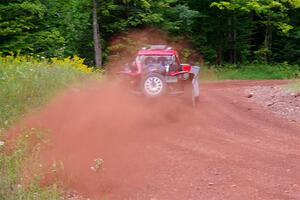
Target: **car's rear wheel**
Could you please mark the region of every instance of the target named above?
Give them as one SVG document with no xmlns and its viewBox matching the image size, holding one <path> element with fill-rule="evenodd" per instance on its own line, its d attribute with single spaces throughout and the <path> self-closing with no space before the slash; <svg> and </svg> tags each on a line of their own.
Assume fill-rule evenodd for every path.
<svg viewBox="0 0 300 200">
<path fill-rule="evenodd" d="M 166 82 L 164 76 L 160 75 L 162 74 L 154 73 L 153 73 L 148 75 L 143 78 L 141 83 L 143 94 L 148 97 L 155 97 L 162 96 L 164 93 L 165 95 L 166 87 Z"/>
</svg>

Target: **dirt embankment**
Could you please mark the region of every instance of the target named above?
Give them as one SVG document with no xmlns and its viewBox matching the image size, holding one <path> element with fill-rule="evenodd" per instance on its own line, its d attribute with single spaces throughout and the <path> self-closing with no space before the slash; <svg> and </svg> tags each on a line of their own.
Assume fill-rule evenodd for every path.
<svg viewBox="0 0 300 200">
<path fill-rule="evenodd" d="M 109 61 L 105 67 L 111 72 L 117 71 L 127 63 L 132 63 L 135 57 L 138 50 L 148 45 L 167 45 L 177 50 L 181 54 L 182 62 L 198 63 L 202 66 L 204 63 L 204 59 L 202 55 L 198 52 L 194 50 L 192 43 L 185 38 L 174 38 L 170 37 L 167 33 L 157 29 L 153 28 L 146 28 L 142 29 L 133 29 L 127 32 L 122 34 L 116 35 L 109 41 L 109 48 L 108 48 L 110 52 Z"/>
<path fill-rule="evenodd" d="M 153 199 L 162 200 L 203 199 L 207 200 L 220 199 L 236 200 L 247 199 L 281 200 L 300 199 L 300 134 L 300 128 L 299 124 L 278 118 L 262 109 L 260 105 L 249 102 L 242 91 L 251 86 L 259 85 L 266 86 L 275 85 L 279 82 L 226 81 L 225 82 L 202 84 L 200 106 L 194 110 L 184 105 L 177 99 L 160 99 L 156 101 L 148 100 L 130 95 L 117 85 L 91 84 L 82 88 L 73 88 L 58 98 L 38 114 L 27 120 L 26 125 L 50 130 L 51 142 L 47 148 L 42 154 L 43 164 L 51 167 L 54 162 L 63 164 L 63 168 L 51 176 L 57 176 L 69 187 L 88 197 L 95 199 L 120 199 L 146 200 Z M 47 181 L 54 177 L 49 176 Z"/>
</svg>

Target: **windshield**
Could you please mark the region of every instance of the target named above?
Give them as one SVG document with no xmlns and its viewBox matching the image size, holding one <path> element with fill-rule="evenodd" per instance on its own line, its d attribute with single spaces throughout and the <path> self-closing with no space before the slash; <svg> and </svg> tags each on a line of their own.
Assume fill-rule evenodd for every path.
<svg viewBox="0 0 300 200">
<path fill-rule="evenodd" d="M 141 55 L 136 58 L 137 62 L 141 63 L 144 66 L 154 65 L 158 65 L 158 64 L 162 66 L 172 65 L 175 61 L 175 56 L 173 55 L 164 55 L 160 56 L 154 55 Z"/>
</svg>

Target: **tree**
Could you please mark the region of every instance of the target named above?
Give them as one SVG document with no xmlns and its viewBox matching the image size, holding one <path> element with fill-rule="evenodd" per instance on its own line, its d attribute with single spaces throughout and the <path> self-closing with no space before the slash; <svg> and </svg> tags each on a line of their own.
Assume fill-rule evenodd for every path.
<svg viewBox="0 0 300 200">
<path fill-rule="evenodd" d="M 198 51 L 203 54 L 207 62 L 219 64 L 228 63 L 236 64 L 258 60 L 270 62 L 282 62 L 299 63 L 300 53 L 300 0 L 183 0 L 92 0 L 0 0 L 0 54 L 7 54 L 12 51 L 24 54 L 34 54 L 46 57 L 63 57 L 75 55 L 86 58 L 85 61 L 90 65 L 102 66 L 108 56 L 108 43 L 113 35 L 124 32 L 133 27 L 140 27 L 155 26 L 168 32 L 175 36 L 182 36 L 191 40 Z"/>
<path fill-rule="evenodd" d="M 28 40 L 36 33 L 40 30 L 36 27 L 43 18 L 45 13 L 45 8 L 39 0 L 33 1 L 34 0 L 16 1 L 11 1 L 5 0 L 0 2 L 0 48 L 3 53 L 7 53 L 10 51 L 20 51 L 25 53 L 29 53 L 34 51 L 34 50 L 31 44 Z"/>
<path fill-rule="evenodd" d="M 259 23 L 265 26 L 265 31 L 263 44 L 261 48 L 255 53 L 261 54 L 266 62 L 268 61 L 268 58 L 271 53 L 273 33 L 274 29 L 276 29 L 286 34 L 294 27 L 289 24 L 288 23 L 287 11 L 291 8 L 295 8 L 299 7 L 300 1 L 298 0 L 251 0 L 247 1 L 239 0 L 234 0 L 230 1 L 213 2 L 210 7 L 217 7 L 222 10 L 226 9 L 231 11 L 238 10 L 245 12 L 253 12 L 257 15 L 259 19 Z"/>
<path fill-rule="evenodd" d="M 97 4 L 96 0 L 93 0 L 93 33 L 94 45 L 95 57 L 95 61 L 96 67 L 101 67 L 102 65 L 102 50 L 100 42 L 99 30 L 99 26 L 97 16 Z"/>
</svg>

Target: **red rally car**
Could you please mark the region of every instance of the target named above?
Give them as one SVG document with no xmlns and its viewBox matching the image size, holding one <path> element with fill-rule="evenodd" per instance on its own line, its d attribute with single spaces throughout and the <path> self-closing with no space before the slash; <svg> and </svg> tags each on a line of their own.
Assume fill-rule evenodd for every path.
<svg viewBox="0 0 300 200">
<path fill-rule="evenodd" d="M 127 64 L 123 70 L 119 74 L 125 75 L 132 91 L 142 94 L 147 97 L 154 98 L 166 95 L 181 95 L 187 104 L 194 106 L 199 100 L 200 91 L 199 90 L 199 77 L 200 67 L 196 66 L 192 66 L 189 64 L 181 64 L 177 51 L 165 45 L 151 45 L 151 46 L 142 48 L 138 53 L 134 61 L 131 65 Z"/>
</svg>

